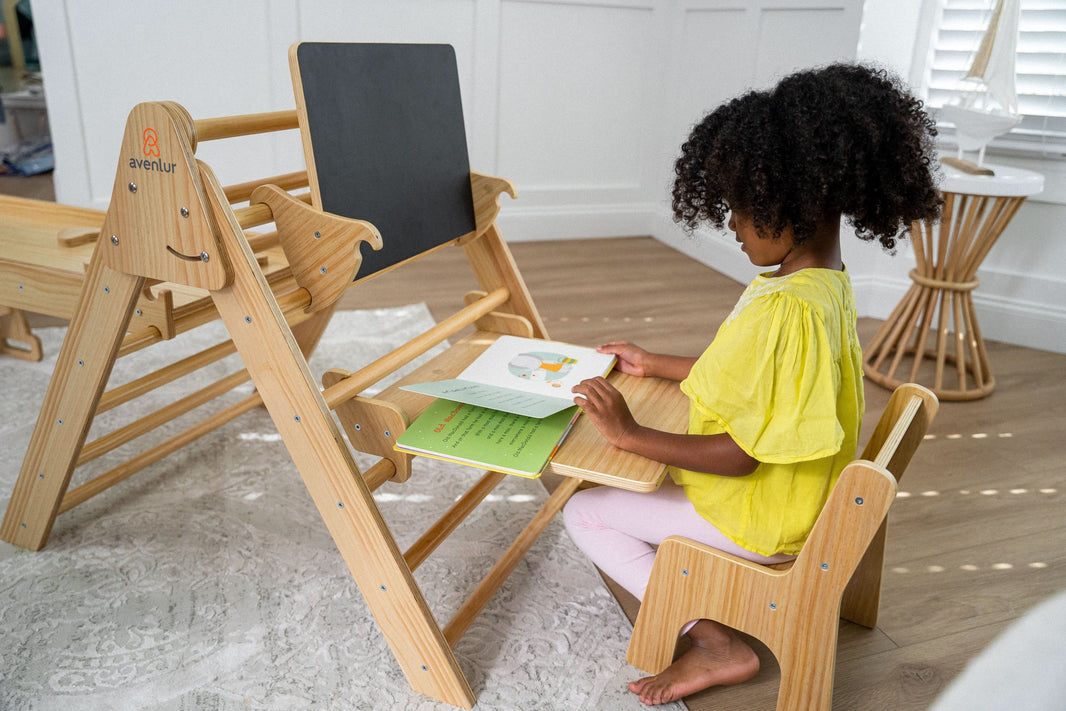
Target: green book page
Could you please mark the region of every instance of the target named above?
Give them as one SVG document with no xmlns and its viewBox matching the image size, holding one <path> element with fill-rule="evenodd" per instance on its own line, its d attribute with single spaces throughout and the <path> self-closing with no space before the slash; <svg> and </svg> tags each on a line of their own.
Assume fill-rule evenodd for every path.
<svg viewBox="0 0 1066 711">
<path fill-rule="evenodd" d="M 579 409 L 575 405 L 545 418 L 530 417 L 442 399 L 433 402 L 405 431 L 397 440 L 395 448 L 400 451 L 443 459 L 487 469 L 530 477 L 537 477 L 569 429 Z"/>
</svg>

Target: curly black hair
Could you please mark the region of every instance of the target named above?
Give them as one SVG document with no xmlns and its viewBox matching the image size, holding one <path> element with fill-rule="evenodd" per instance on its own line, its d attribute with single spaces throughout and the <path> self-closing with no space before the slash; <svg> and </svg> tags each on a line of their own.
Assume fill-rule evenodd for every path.
<svg viewBox="0 0 1066 711">
<path fill-rule="evenodd" d="M 730 208 L 750 213 L 761 236 L 777 237 L 789 226 L 797 245 L 812 235 L 820 222 L 844 215 L 862 240 L 877 240 L 889 252 L 913 220 L 938 218 L 941 202 L 933 174 L 935 125 L 916 98 L 885 70 L 854 64 L 835 64 L 792 74 L 768 91 L 751 91 L 723 105 L 706 116 L 692 131 L 675 165 L 676 178 L 673 189 L 673 218 L 691 231 L 705 220 L 721 230 Z"/>
</svg>

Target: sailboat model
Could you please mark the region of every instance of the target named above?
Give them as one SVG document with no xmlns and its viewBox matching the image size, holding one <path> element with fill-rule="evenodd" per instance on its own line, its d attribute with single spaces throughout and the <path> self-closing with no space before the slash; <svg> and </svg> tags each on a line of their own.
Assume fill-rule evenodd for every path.
<svg viewBox="0 0 1066 711">
<path fill-rule="evenodd" d="M 994 138 L 1010 130 L 1020 122 L 1022 117 L 1018 112 L 1015 78 L 1015 56 L 1017 44 L 1020 0 L 997 0 L 990 22 L 970 69 L 963 80 L 975 85 L 954 103 L 940 107 L 940 117 L 956 126 L 959 159 L 967 151 L 978 151 L 978 165 L 983 164 L 985 147 Z"/>
</svg>

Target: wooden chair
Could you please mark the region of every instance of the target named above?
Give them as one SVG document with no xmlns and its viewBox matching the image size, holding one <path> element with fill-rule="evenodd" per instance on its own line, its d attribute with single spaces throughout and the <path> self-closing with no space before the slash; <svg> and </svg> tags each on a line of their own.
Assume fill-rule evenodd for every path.
<svg viewBox="0 0 1066 711">
<path fill-rule="evenodd" d="M 910 383 L 896 388 L 861 457 L 845 467 L 798 558 L 790 565 L 762 566 L 681 537 L 668 537 L 659 548 L 646 595 L 636 621 L 627 656 L 630 664 L 656 675 L 672 662 L 679 628 L 693 619 L 712 619 L 757 638 L 770 648 L 782 668 L 777 710 L 831 708 L 839 616 L 871 628 L 876 624 L 884 549 L 886 514 L 897 492 L 897 483 L 937 412 L 938 401 L 931 391 Z"/>
</svg>

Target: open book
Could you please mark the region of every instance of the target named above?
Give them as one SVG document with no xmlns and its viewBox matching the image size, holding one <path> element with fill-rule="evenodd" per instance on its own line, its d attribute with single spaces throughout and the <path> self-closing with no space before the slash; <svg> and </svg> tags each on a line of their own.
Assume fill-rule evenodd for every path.
<svg viewBox="0 0 1066 711">
<path fill-rule="evenodd" d="M 614 365 L 614 355 L 598 353 L 595 349 L 557 342 L 503 335 L 499 338 L 454 379 L 402 386 L 403 389 L 453 401 L 536 418 L 543 418 L 573 406 L 573 395 L 571 388 L 587 378 L 606 375 Z"/>
<path fill-rule="evenodd" d="M 438 397 L 398 438 L 394 447 L 399 451 L 476 466 L 490 470 L 530 477 L 537 477 L 560 445 L 579 414 L 570 388 L 588 378 L 606 375 L 615 363 L 614 355 L 597 353 L 594 349 L 556 342 L 504 335 L 498 338 L 455 379 L 401 386 L 405 389 Z"/>
<path fill-rule="evenodd" d="M 398 451 L 470 465 L 489 470 L 529 477 L 537 477 L 558 448 L 578 415 L 578 408 L 572 405 L 542 419 L 438 398 L 398 437 L 394 447 Z"/>
</svg>

